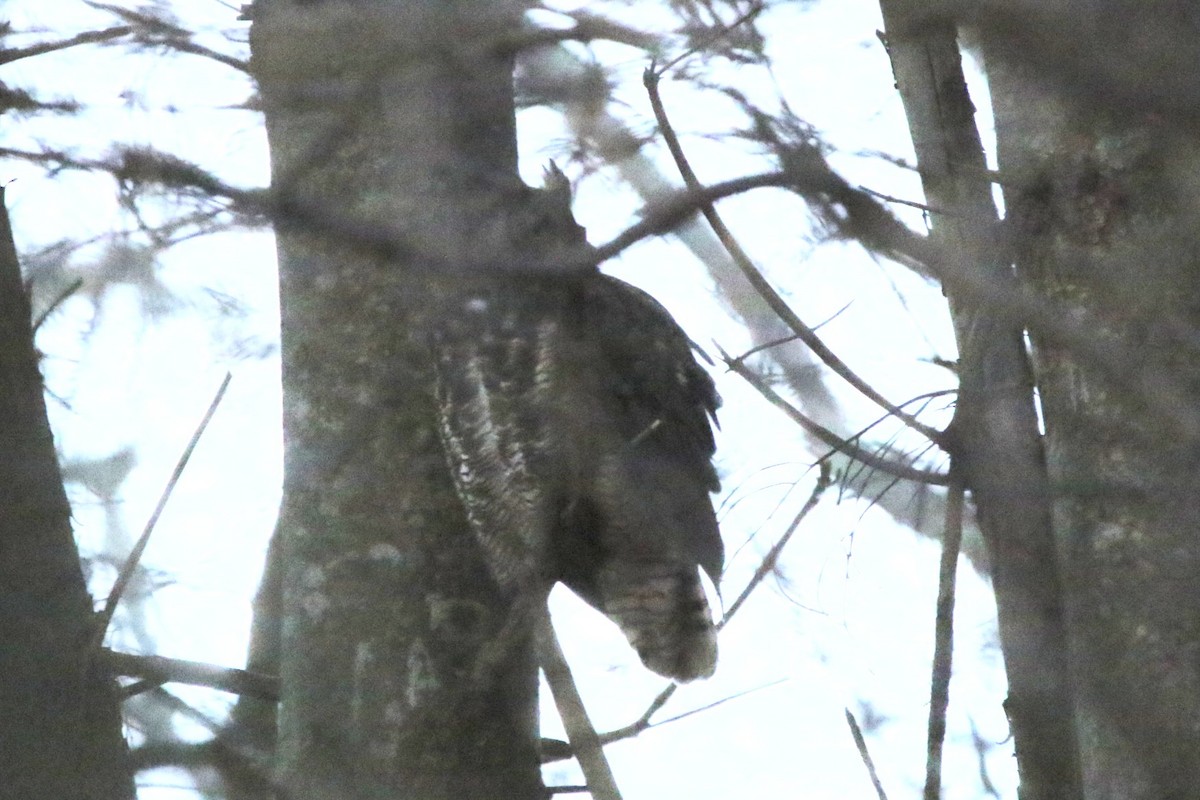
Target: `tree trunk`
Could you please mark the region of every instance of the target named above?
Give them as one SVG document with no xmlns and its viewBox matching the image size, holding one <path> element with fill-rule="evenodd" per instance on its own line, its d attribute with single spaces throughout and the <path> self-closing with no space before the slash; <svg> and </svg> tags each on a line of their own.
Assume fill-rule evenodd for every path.
<svg viewBox="0 0 1200 800">
<path fill-rule="evenodd" d="M 92 656 L 94 629 L 92 611 L 70 525 L 70 509 L 65 495 L 44 402 L 43 385 L 31 329 L 30 312 L 0 186 L 0 798 L 16 800 L 132 800 L 134 794 L 115 683 Z"/>
<path fill-rule="evenodd" d="M 1175 19 L 1167 6 L 1121 3 L 1041 5 L 1039 13 L 1059 15 L 1048 28 L 1088 46 L 1049 50 L 1040 36 L 1022 37 L 1018 18 L 982 28 L 997 120 L 1000 167 L 1021 276 L 1061 306 L 1061 319 L 1089 326 L 1096 348 L 1067 347 L 1052 327 L 1034 331 L 1035 370 L 1043 407 L 1057 540 L 1062 557 L 1087 800 L 1167 800 L 1200 797 L 1200 496 L 1196 489 L 1200 437 L 1195 422 L 1200 394 L 1200 361 L 1194 333 L 1200 328 L 1200 152 L 1193 130 L 1175 124 L 1156 105 L 1155 87 L 1145 86 L 1145 107 L 1118 102 L 1147 63 L 1189 71 L 1197 58 L 1194 32 L 1186 49 L 1136 50 L 1168 27 L 1189 31 L 1186 15 Z M 1129 65 L 1124 74 L 1106 71 L 1116 62 Z M 1069 70 L 1061 58 L 1082 60 Z M 1119 35 L 1105 24 L 1119 19 Z"/>
<path fill-rule="evenodd" d="M 497 42 L 520 22 L 503 2 L 298 3 L 262 0 L 254 6 L 252 62 L 266 113 L 278 223 L 281 282 L 285 457 L 281 551 L 283 583 L 277 766 L 279 781 L 296 796 L 314 800 L 391 797 L 425 800 L 471 797 L 542 798 L 536 746 L 536 668 L 527 631 L 506 631 L 508 603 L 491 581 L 452 486 L 434 424 L 423 315 L 437 304 L 438 265 L 478 263 L 504 245 L 503 200 L 518 188 L 511 64 Z"/>
<path fill-rule="evenodd" d="M 1055 549 L 1045 462 L 1034 408 L 1033 381 L 1020 322 L 968 301 L 953 285 L 946 286 L 959 350 L 959 393 L 947 445 L 971 492 L 991 563 L 1009 691 L 1006 707 L 1014 736 L 1022 800 L 1068 800 L 1081 797 L 1059 571 Z M 933 209 L 931 235 L 946 252 L 960 254 L 965 266 L 996 286 L 1012 288 L 1013 277 L 1008 254 L 998 244 L 998 221 L 982 148 L 964 78 L 953 21 L 924 16 L 922 5 L 898 0 L 882 0 L 888 48 L 911 131 L 927 202 Z"/>
</svg>

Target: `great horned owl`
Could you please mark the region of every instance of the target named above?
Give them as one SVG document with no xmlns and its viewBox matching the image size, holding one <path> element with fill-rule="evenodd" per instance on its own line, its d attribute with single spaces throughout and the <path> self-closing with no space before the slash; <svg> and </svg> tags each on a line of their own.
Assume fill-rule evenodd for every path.
<svg viewBox="0 0 1200 800">
<path fill-rule="evenodd" d="M 710 423 L 720 402 L 711 378 L 695 360 L 691 341 L 662 306 L 641 290 L 593 269 L 580 274 L 511 275 L 467 278 L 434 336 L 439 424 L 454 482 L 496 581 L 506 589 L 544 593 L 559 580 L 618 624 L 649 669 L 682 682 L 713 674 L 717 656 L 716 633 L 697 567 L 717 582 L 723 566 L 723 548 L 709 494 L 720 487 L 713 465 L 714 441 Z"/>
</svg>

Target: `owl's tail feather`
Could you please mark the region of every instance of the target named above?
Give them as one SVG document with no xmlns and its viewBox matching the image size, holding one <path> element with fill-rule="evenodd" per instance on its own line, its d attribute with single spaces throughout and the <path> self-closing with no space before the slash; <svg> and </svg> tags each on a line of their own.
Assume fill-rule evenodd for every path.
<svg viewBox="0 0 1200 800">
<path fill-rule="evenodd" d="M 681 682 L 710 677 L 715 671 L 717 659 L 717 633 L 696 566 L 648 562 L 632 563 L 625 561 L 619 569 L 610 568 L 601 584 L 604 612 L 617 623 L 647 668 L 661 675 Z"/>
</svg>

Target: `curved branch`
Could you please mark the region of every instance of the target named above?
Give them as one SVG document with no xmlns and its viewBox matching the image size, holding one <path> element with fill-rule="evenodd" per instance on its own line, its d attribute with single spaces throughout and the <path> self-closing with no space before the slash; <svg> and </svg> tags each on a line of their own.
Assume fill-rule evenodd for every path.
<svg viewBox="0 0 1200 800">
<path fill-rule="evenodd" d="M 905 226 L 874 197 L 852 186 L 832 169 L 816 144 L 795 135 L 786 140 L 776 131 L 776 121 L 756 109 L 746 108 L 755 120 L 757 137 L 763 144 L 774 148 L 784 170 L 792 179 L 777 185 L 786 185 L 806 200 L 836 232 L 871 251 L 905 265 L 924 276 L 937 279 L 968 302 L 987 309 L 999 320 L 1023 323 L 1031 332 L 1070 349 L 1077 358 L 1116 380 L 1189 441 L 1200 441 L 1200 414 L 1178 376 L 1143 358 L 1132 349 L 1094 336 L 1101 325 L 1078 308 L 1068 311 L 1026 284 L 1004 285 L 972 268 L 959 255 Z"/>
<path fill-rule="evenodd" d="M 847 366 L 817 335 L 814 330 L 805 324 L 776 291 L 752 262 L 712 204 L 705 204 L 700 210 L 734 262 L 753 287 L 771 308 L 826 365 L 861 393 L 907 425 L 935 443 L 942 444 L 943 438 L 941 432 L 921 422 L 882 396 Z M 701 186 L 683 151 L 681 144 L 668 118 L 658 89 L 659 75 L 650 68 L 644 72 L 643 79 L 658 125 L 683 179 L 689 190 L 698 191 Z"/>
<path fill-rule="evenodd" d="M 648 207 L 648 212 L 642 221 L 632 226 L 609 242 L 596 248 L 593 263 L 598 263 L 612 257 L 645 238 L 666 233 L 685 221 L 698 211 L 718 200 L 757 189 L 772 187 L 796 190 L 796 179 L 785 171 L 772 171 L 733 179 L 710 185 L 681 191 Z"/>
</svg>

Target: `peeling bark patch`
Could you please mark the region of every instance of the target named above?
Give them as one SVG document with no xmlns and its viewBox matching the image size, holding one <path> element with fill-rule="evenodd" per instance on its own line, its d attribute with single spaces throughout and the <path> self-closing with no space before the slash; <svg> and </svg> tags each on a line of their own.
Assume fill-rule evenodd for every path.
<svg viewBox="0 0 1200 800">
<path fill-rule="evenodd" d="M 323 570 L 318 567 L 311 566 L 305 570 L 301 580 L 301 599 L 300 604 L 309 618 L 317 621 L 329 610 L 331 603 L 325 591 L 325 576 Z"/>
<path fill-rule="evenodd" d="M 440 683 L 437 679 L 430 654 L 423 641 L 415 638 L 409 648 L 407 663 L 408 684 L 405 691 L 405 697 L 410 708 L 418 708 L 422 706 L 427 698 L 434 696 L 441 690 Z"/>
<path fill-rule="evenodd" d="M 399 549 L 393 545 L 386 543 L 376 543 L 369 548 L 368 553 L 368 558 L 374 561 L 382 561 L 394 564 L 399 564 L 404 560 L 403 555 Z"/>
</svg>

